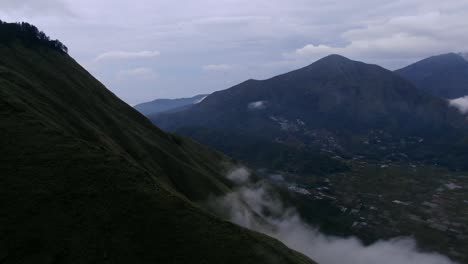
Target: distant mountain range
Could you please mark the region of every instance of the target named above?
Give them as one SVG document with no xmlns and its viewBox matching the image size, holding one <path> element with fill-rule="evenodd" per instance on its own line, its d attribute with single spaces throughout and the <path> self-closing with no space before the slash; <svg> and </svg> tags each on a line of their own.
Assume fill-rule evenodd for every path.
<svg viewBox="0 0 468 264">
<path fill-rule="evenodd" d="M 460 55 L 448 54 L 426 60 L 395 73 L 378 66 L 351 60 L 338 55 L 330 55 L 306 67 L 265 80 L 248 80 L 228 89 L 211 94 L 200 103 L 180 111 L 160 113 L 148 116 L 152 122 L 166 130 L 190 137 L 197 141 L 211 146 L 254 167 L 266 178 L 296 194 L 293 203 L 303 217 L 323 230 L 341 236 L 356 235 L 368 244 L 386 238 L 405 236 L 414 237 L 426 250 L 442 252 L 463 263 L 467 261 L 466 247 L 468 243 L 468 212 L 465 205 L 468 198 L 466 172 L 468 168 L 468 121 L 462 110 L 468 108 L 467 100 L 447 101 L 451 96 L 442 96 L 414 83 L 409 76 L 432 76 L 428 79 L 422 78 L 421 84 L 433 79 L 433 91 L 450 91 L 455 97 L 464 94 L 459 85 L 463 83 L 465 61 Z M 444 86 L 444 80 L 453 81 L 451 86 Z"/>
<path fill-rule="evenodd" d="M 209 95 L 207 94 L 200 94 L 202 95 L 197 95 L 193 97 L 188 98 L 170 99 L 157 99 L 150 102 L 142 103 L 134 106 L 134 108 L 144 115 L 149 115 L 156 114 L 162 112 L 174 110 L 182 110 L 187 107 L 200 102 Z"/>
<path fill-rule="evenodd" d="M 330 55 L 304 68 L 262 81 L 250 80 L 223 91 L 213 93 L 200 103 L 182 111 L 171 113 L 163 113 L 149 116 L 153 122 L 164 129 L 177 132 L 219 149 L 235 157 L 262 165 L 271 164 L 272 152 L 277 153 L 282 147 L 289 158 L 277 162 L 288 167 L 308 171 L 313 164 L 320 166 L 325 158 L 321 157 L 319 162 L 312 158 L 320 153 L 329 155 L 349 156 L 365 156 L 370 159 L 406 159 L 445 164 L 453 167 L 464 166 L 461 154 L 466 158 L 467 151 L 459 152 L 460 144 L 466 137 L 466 129 L 468 124 L 463 116 L 454 108 L 450 107 L 446 101 L 426 93 L 398 75 L 381 67 L 351 60 L 338 55 Z M 330 162 L 325 166 L 329 169 L 340 165 Z M 282 146 L 273 148 L 273 144 Z"/>
<path fill-rule="evenodd" d="M 425 91 L 431 94 L 442 98 L 451 99 L 459 98 L 468 95 L 468 54 L 461 53 L 457 54 L 453 53 L 446 54 L 435 56 L 422 60 L 396 71 L 396 73 L 412 82 L 416 87 Z"/>
<path fill-rule="evenodd" d="M 184 138 L 162 132 L 142 115 L 115 96 L 78 64 L 66 53 L 66 49 L 29 24 L 9 24 L 0 22 L 0 33 L 16 32 L 6 38 L 0 37 L 0 183 L 0 262 L 5 263 L 244 263 L 313 263 L 310 259 L 288 248 L 276 240 L 222 220 L 208 211 L 202 204 L 210 197 L 227 194 L 236 184 L 225 176 L 227 166 L 237 165 L 230 159 L 215 151 Z"/>
</svg>

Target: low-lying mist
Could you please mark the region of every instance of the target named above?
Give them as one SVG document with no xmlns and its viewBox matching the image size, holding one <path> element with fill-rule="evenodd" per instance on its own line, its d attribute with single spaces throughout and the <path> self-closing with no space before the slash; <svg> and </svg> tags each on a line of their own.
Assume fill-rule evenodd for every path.
<svg viewBox="0 0 468 264">
<path fill-rule="evenodd" d="M 464 96 L 464 97 L 457 98 L 455 99 L 449 100 L 449 105 L 456 108 L 463 114 L 467 114 L 468 112 L 468 96 Z"/>
<path fill-rule="evenodd" d="M 306 255 L 320 264 L 340 264 L 344 263 L 355 264 L 455 264 L 445 256 L 434 253 L 426 253 L 419 250 L 414 240 L 410 238 L 397 238 L 389 240 L 376 242 L 368 246 L 363 245 L 361 241 L 354 237 L 348 238 L 332 237 L 321 233 L 315 228 L 304 222 L 294 208 L 285 207 L 279 196 L 272 192 L 271 187 L 264 183 L 254 183 L 249 180 L 250 172 L 244 168 L 236 168 L 228 173 L 226 177 L 241 185 L 235 191 L 225 196 L 209 201 L 210 206 L 220 214 L 232 222 L 242 226 L 271 236 L 281 241 L 289 247 Z"/>
</svg>

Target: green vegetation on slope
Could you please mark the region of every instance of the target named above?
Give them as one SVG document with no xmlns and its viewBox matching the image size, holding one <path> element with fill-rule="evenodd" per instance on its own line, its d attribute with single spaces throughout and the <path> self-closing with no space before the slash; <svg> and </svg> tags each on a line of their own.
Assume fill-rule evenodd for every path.
<svg viewBox="0 0 468 264">
<path fill-rule="evenodd" d="M 137 112 L 114 96 L 65 53 L 43 46 L 33 48 L 22 40 L 0 41 L 0 171 L 0 262 L 5 263 L 246 263 L 312 263 L 309 259 L 287 248 L 275 240 L 221 220 L 205 211 L 193 202 L 205 200 L 208 196 L 222 194 L 229 190 L 229 184 L 222 175 L 224 156 L 185 139 L 163 133 Z"/>
<path fill-rule="evenodd" d="M 23 22 L 21 23 L 7 23 L 0 20 L 0 42 L 5 43 L 20 40 L 22 41 L 22 43 L 30 48 L 42 47 L 46 47 L 51 48 L 59 52 L 64 53 L 68 53 L 68 48 L 62 43 L 58 40 L 53 40 L 48 37 L 45 33 L 41 31 L 36 27 L 28 23 Z"/>
</svg>

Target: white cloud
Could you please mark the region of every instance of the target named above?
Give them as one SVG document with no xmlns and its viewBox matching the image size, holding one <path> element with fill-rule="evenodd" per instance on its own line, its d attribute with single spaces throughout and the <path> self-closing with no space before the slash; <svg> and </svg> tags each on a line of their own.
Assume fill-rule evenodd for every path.
<svg viewBox="0 0 468 264">
<path fill-rule="evenodd" d="M 111 51 L 100 54 L 96 57 L 94 61 L 112 60 L 116 60 L 135 59 L 145 59 L 154 58 L 160 56 L 160 52 L 158 51 L 139 51 L 135 52 L 121 51 Z"/>
<path fill-rule="evenodd" d="M 385 63 L 396 58 L 419 58 L 432 55 L 454 51 L 461 51 L 468 50 L 468 35 L 461 33 L 468 31 L 468 23 L 461 22 L 468 14 L 468 10 L 461 10 L 457 12 L 450 13 L 438 11 L 429 12 L 412 15 L 399 16 L 395 16 L 389 19 L 370 21 L 366 23 L 363 27 L 347 30 L 341 34 L 345 44 L 339 45 L 332 45 L 323 43 L 313 44 L 308 44 L 296 50 L 292 53 L 284 54 L 288 58 L 303 58 L 316 59 L 331 54 L 339 54 L 363 60 L 372 60 Z"/>
<path fill-rule="evenodd" d="M 24 14 L 34 16 L 43 15 L 45 14 L 62 16 L 65 15 L 69 16 L 74 14 L 69 7 L 67 3 L 63 0 L 43 0 L 39 1 L 35 0 L 20 0 L 22 1 L 14 0 L 0 0 L 0 9 L 8 14 L 13 15 L 17 15 Z"/>
<path fill-rule="evenodd" d="M 117 75 L 119 79 L 131 79 L 148 80 L 152 80 L 157 78 L 157 74 L 152 70 L 154 69 L 143 67 L 141 67 L 137 68 L 120 71 Z"/>
<path fill-rule="evenodd" d="M 342 264 L 344 259 L 346 263 L 355 264 L 456 264 L 448 258 L 440 254 L 421 251 L 414 240 L 410 238 L 396 238 L 388 240 L 381 240 L 369 245 L 365 245 L 358 239 L 354 237 L 342 238 L 325 235 L 302 220 L 300 216 L 295 209 L 285 207 L 281 199 L 271 187 L 264 183 L 248 183 L 223 197 L 207 202 L 216 212 L 227 217 L 230 221 L 245 227 L 271 236 L 279 240 L 289 247 L 302 253 L 321 264 Z"/>
<path fill-rule="evenodd" d="M 207 71 L 227 71 L 231 69 L 232 67 L 231 65 L 225 64 L 208 64 L 210 65 L 205 65 L 201 68 L 204 70 Z"/>
<path fill-rule="evenodd" d="M 309 44 L 295 51 L 295 53 L 299 56 L 303 56 L 320 57 L 324 56 L 326 54 L 339 54 L 344 53 L 345 49 L 344 48 L 334 47 L 329 46 L 321 44 L 317 45 Z"/>
<path fill-rule="evenodd" d="M 226 176 L 228 179 L 238 184 L 243 184 L 247 183 L 250 179 L 250 173 L 248 169 L 244 167 L 239 167 L 229 171 Z"/>
<path fill-rule="evenodd" d="M 208 97 L 209 96 L 204 96 L 204 97 L 195 101 L 194 104 L 199 104 L 200 103 Z"/>
<path fill-rule="evenodd" d="M 261 110 L 266 108 L 266 101 L 254 101 L 256 102 L 252 102 L 248 104 L 248 109 L 253 110 L 257 110 L 255 109 Z"/>
<path fill-rule="evenodd" d="M 34 24 L 54 38 L 58 38 L 69 47 L 70 53 L 80 64 L 93 65 L 91 72 L 126 100 L 137 96 L 134 91 L 124 84 L 113 82 L 116 70 L 131 67 L 127 52 L 158 50 L 165 53 L 155 63 L 149 60 L 146 65 L 161 73 L 158 79 L 159 84 L 170 89 L 154 89 L 151 83 L 141 84 L 146 87 L 138 91 L 140 100 L 158 97 L 185 97 L 190 94 L 208 93 L 225 88 L 250 78 L 263 79 L 309 64 L 315 60 L 330 53 L 339 53 L 354 59 L 378 64 L 391 69 L 406 65 L 427 56 L 454 51 L 468 51 L 468 36 L 467 31 L 468 0 L 397 0 L 356 0 L 342 1 L 320 0 L 213 0 L 183 1 L 184 9 L 178 1 L 155 0 L 96 0 L 0 0 L 0 18 L 9 21 L 28 21 Z M 96 55 L 106 51 L 124 51 L 119 54 L 102 55 L 107 62 L 113 57 L 112 63 L 95 62 Z M 64 8 L 75 13 L 74 17 L 64 16 Z M 215 71 L 228 74 L 202 74 Z M 229 65 L 215 64 L 229 61 Z M 289 53 L 286 59 L 281 54 Z M 207 68 L 201 71 L 202 64 Z"/>
<path fill-rule="evenodd" d="M 224 17 L 220 16 L 214 16 L 212 17 L 206 17 L 186 22 L 185 21 L 186 24 L 205 25 L 218 25 L 225 26 L 228 24 L 250 24 L 261 21 L 269 21 L 271 17 L 265 16 L 228 16 Z"/>
<path fill-rule="evenodd" d="M 449 100 L 449 105 L 456 108 L 463 114 L 464 114 L 468 113 L 468 96 L 464 96 L 456 99 Z"/>
</svg>

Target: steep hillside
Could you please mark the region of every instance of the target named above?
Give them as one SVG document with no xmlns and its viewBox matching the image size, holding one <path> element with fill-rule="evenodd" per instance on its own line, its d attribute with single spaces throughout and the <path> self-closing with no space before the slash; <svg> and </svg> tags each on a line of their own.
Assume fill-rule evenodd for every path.
<svg viewBox="0 0 468 264">
<path fill-rule="evenodd" d="M 150 115 L 172 110 L 179 109 L 190 106 L 194 104 L 198 103 L 209 95 L 203 94 L 201 95 L 197 95 L 193 97 L 188 98 L 170 99 L 157 99 L 150 102 L 142 103 L 133 107 L 141 113 L 145 115 Z"/>
<path fill-rule="evenodd" d="M 184 111 L 150 116 L 153 122 L 165 129 L 188 135 L 204 143 L 209 144 L 236 157 L 248 160 L 255 160 L 265 158 L 265 163 L 271 163 L 271 147 L 267 148 L 238 143 L 245 142 L 255 144 L 265 141 L 271 144 L 280 144 L 304 153 L 323 153 L 348 157 L 363 155 L 372 159 L 402 159 L 423 160 L 433 163 L 443 163 L 455 167 L 464 164 L 463 160 L 459 160 L 460 154 L 467 155 L 461 149 L 459 143 L 464 140 L 463 132 L 467 124 L 464 118 L 444 100 L 433 97 L 415 88 L 412 84 L 395 74 L 378 66 L 350 60 L 337 55 L 331 55 L 304 68 L 263 81 L 250 80 L 226 90 L 214 93 L 198 104 Z M 312 159 L 318 164 L 313 156 L 301 154 L 290 156 L 278 162 L 283 164 L 288 162 L 306 164 L 306 159 Z M 315 166 L 311 164 L 305 167 Z"/>
<path fill-rule="evenodd" d="M 463 54 L 450 53 L 427 58 L 396 71 L 396 73 L 412 82 L 417 88 L 421 89 L 441 98 L 452 99 L 462 97 L 468 95 L 468 62 L 465 57 L 467 56 Z"/>
<path fill-rule="evenodd" d="M 37 29 L 26 38 L 0 38 L 0 144 L 2 152 L 0 158 L 0 259 L 2 263 L 312 263 L 309 259 L 287 248 L 277 241 L 221 220 L 196 205 L 211 195 L 224 194 L 232 185 L 223 175 L 223 163 L 230 161 L 220 154 L 185 139 L 162 132 L 136 111 L 117 98 L 67 55 L 66 49 L 50 47 L 48 38 L 37 43 Z M 0 33 L 7 27 L 10 31 L 15 25 L 0 24 Z M 22 26 L 16 25 L 16 31 L 23 31 Z"/>
</svg>

